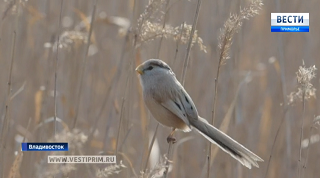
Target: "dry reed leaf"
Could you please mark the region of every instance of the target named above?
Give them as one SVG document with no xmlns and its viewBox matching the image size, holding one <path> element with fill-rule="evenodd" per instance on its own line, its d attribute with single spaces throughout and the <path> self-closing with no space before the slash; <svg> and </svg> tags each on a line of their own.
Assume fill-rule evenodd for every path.
<svg viewBox="0 0 320 178">
<path fill-rule="evenodd" d="M 63 108 L 69 108 L 68 111 L 69 111 L 68 113 L 70 118 L 74 118 L 75 116 L 75 111 L 72 105 L 71 107 L 70 104 L 69 105 L 67 99 L 65 95 L 62 95 L 60 99 L 61 99 L 61 101 Z"/>
<path fill-rule="evenodd" d="M 277 74 L 280 74 L 280 65 L 278 60 L 275 60 L 273 63 L 275 68 L 277 72 Z"/>
<path fill-rule="evenodd" d="M 76 13 L 81 19 L 84 23 L 87 31 L 88 33 L 90 30 L 90 22 L 85 14 L 78 9 L 76 7 L 74 10 Z M 96 44 L 95 36 L 94 31 L 92 31 L 91 38 L 91 42 L 94 44 Z"/>
<path fill-rule="evenodd" d="M 92 139 L 90 142 L 90 147 L 99 149 L 103 149 L 103 142 L 100 142 L 102 141 Z"/>
<path fill-rule="evenodd" d="M 19 152 L 17 156 L 16 156 L 14 161 L 11 167 L 8 178 L 21 178 L 20 172 L 20 168 L 23 156 L 23 153 L 20 149 Z"/>
<path fill-rule="evenodd" d="M 139 103 L 141 119 L 141 128 L 144 136 L 144 133 L 147 123 L 148 125 L 147 120 L 147 111 L 146 111 L 143 99 L 142 92 L 142 88 L 137 85 L 138 86 L 139 98 Z"/>
<path fill-rule="evenodd" d="M 112 138 L 111 140 L 111 144 L 112 150 L 116 150 L 116 147 L 117 143 L 116 138 Z"/>
<path fill-rule="evenodd" d="M 270 96 L 267 96 L 264 101 L 264 105 L 262 113 L 261 121 L 259 129 L 260 131 L 260 138 L 259 151 L 262 153 L 266 153 L 268 147 L 264 146 L 266 145 L 261 143 L 263 142 L 264 144 L 266 140 L 268 140 L 269 135 L 270 137 L 270 132 L 272 129 L 271 130 L 272 122 L 271 116 L 272 110 L 272 100 Z"/>
<path fill-rule="evenodd" d="M 76 7 L 74 10 L 76 13 L 82 20 L 85 24 L 87 32 L 88 30 L 89 32 L 90 26 L 90 22 L 88 20 L 86 15 L 78 9 Z"/>
<path fill-rule="evenodd" d="M 40 116 L 42 105 L 43 93 L 43 89 L 42 91 L 41 89 L 37 91 L 34 98 L 35 98 L 35 123 L 36 125 L 40 123 Z"/>
<path fill-rule="evenodd" d="M 118 100 L 116 99 L 114 99 L 114 107 L 117 115 L 118 113 L 119 115 L 120 110 Z"/>
<path fill-rule="evenodd" d="M 313 99 L 312 97 L 309 101 L 308 99 L 308 102 L 305 104 L 307 104 L 307 108 L 309 108 L 311 110 L 317 110 L 318 106 L 317 105 L 316 94 Z"/>
<path fill-rule="evenodd" d="M 223 120 L 223 121 L 218 129 L 225 133 L 229 132 L 228 131 L 228 128 L 230 124 L 231 118 L 232 120 L 232 115 L 234 111 L 235 106 L 237 101 L 240 89 L 242 85 L 245 81 L 244 79 L 243 82 L 240 83 L 237 89 L 236 93 L 232 102 Z M 217 146 L 213 147 L 211 147 L 211 164 L 210 162 L 211 166 L 219 150 L 219 147 Z"/>
<path fill-rule="evenodd" d="M 144 102 L 142 96 L 142 91 L 141 87 L 137 85 L 139 94 L 139 103 L 141 124 L 142 135 L 148 134 L 144 132 L 146 131 L 145 128 L 147 127 L 148 123 L 147 116 L 147 112 L 145 108 Z M 140 51 L 141 50 L 137 49 L 136 57 L 135 59 L 136 64 L 141 64 L 142 62 L 141 58 Z"/>
<path fill-rule="evenodd" d="M 128 2 L 129 6 L 129 8 L 131 11 L 132 13 L 134 10 L 134 8 L 135 0 L 129 0 L 129 4 Z"/>
<path fill-rule="evenodd" d="M 67 99 L 65 95 L 62 95 L 61 98 L 61 102 L 63 105 L 63 107 L 66 107 L 67 101 Z"/>
<path fill-rule="evenodd" d="M 22 135 L 24 135 L 24 137 L 28 140 L 34 139 L 32 137 L 32 133 L 27 130 L 27 128 L 25 128 L 25 125 L 23 126 L 19 124 L 16 126 L 16 128 L 17 132 Z"/>
<path fill-rule="evenodd" d="M 30 14 L 30 18 L 28 18 L 28 27 L 27 25 L 28 31 L 28 38 L 29 38 L 28 42 L 29 42 L 28 46 L 33 48 L 35 46 L 35 42 L 34 37 L 35 37 L 32 33 L 35 31 L 31 29 L 39 20 L 39 22 L 43 22 L 42 20 L 44 19 L 44 15 L 35 8 L 34 7 L 30 5 L 26 5 L 27 12 Z"/>
<path fill-rule="evenodd" d="M 260 70 L 261 76 L 259 79 L 259 83 L 260 81 L 259 85 L 259 89 L 260 93 L 264 93 L 268 92 L 266 90 L 268 87 L 268 77 L 267 79 L 268 75 L 267 70 L 262 70 L 261 72 Z"/>
<path fill-rule="evenodd" d="M 280 142 L 282 146 L 281 146 L 282 148 L 278 150 L 278 154 L 275 152 L 274 156 L 273 154 L 274 159 L 272 165 L 271 163 L 270 168 L 268 172 L 268 177 L 275 178 L 275 177 L 279 177 L 278 173 L 279 173 L 282 168 L 282 164 L 283 164 L 280 160 L 280 155 L 284 154 L 283 153 L 284 150 L 283 149 L 286 142 L 283 140 L 285 140 L 284 138 L 286 137 L 282 136 L 279 137 L 283 139 L 280 139 L 279 142 Z M 282 135 L 284 135 L 283 133 Z M 282 153 L 280 153 L 281 151 Z"/>
<path fill-rule="evenodd" d="M 119 27 L 118 34 L 121 38 L 122 37 L 126 36 L 129 29 L 131 25 L 129 19 L 123 17 L 115 16 L 106 16 L 104 17 L 100 17 L 95 21 L 97 22 L 101 22 Z"/>
<path fill-rule="evenodd" d="M 146 111 L 142 95 L 142 88 L 137 85 L 138 86 L 139 98 L 140 117 L 141 123 L 141 130 L 143 138 L 148 139 L 148 134 L 146 129 L 148 124 L 147 113 L 147 111 Z M 143 149 L 146 150 L 148 150 L 149 144 L 147 141 L 144 141 Z M 145 151 L 142 158 L 145 159 L 146 159 L 148 152 L 149 151 Z"/>
<path fill-rule="evenodd" d="M 75 116 L 75 109 L 71 106 L 70 105 L 69 112 L 69 118 L 74 118 Z"/>
<path fill-rule="evenodd" d="M 141 56 L 140 49 L 137 49 L 136 52 L 135 60 L 136 64 L 141 64 L 142 63 Z"/>
<path fill-rule="evenodd" d="M 10 169 L 10 171 L 8 177 L 9 178 L 19 178 L 21 177 L 20 173 L 20 169 L 21 163 L 23 159 L 23 152 L 21 150 L 21 144 L 20 146 L 20 150 L 18 150 L 18 153 Z M 26 133 L 29 133 L 29 129 L 31 121 L 31 119 L 32 121 L 31 116 L 28 121 L 27 127 L 26 129 Z M 25 137 L 24 135 L 22 142 L 25 142 L 26 135 Z"/>
<path fill-rule="evenodd" d="M 11 10 L 15 4 L 15 1 L 11 0 L 13 1 L 11 1 L 5 5 L 7 6 L 4 11 L 2 15 L 2 20 L 6 17 L 10 9 Z"/>
<path fill-rule="evenodd" d="M 10 100 L 12 100 L 19 94 L 24 90 L 26 83 L 26 81 L 24 81 L 23 85 L 13 94 L 11 95 Z"/>
<path fill-rule="evenodd" d="M 33 6 L 29 5 L 27 5 L 27 11 L 30 13 L 31 17 L 29 20 L 29 25 L 32 26 L 38 21 L 42 21 L 40 20 L 44 19 L 44 14 L 43 14 L 35 8 Z"/>
<path fill-rule="evenodd" d="M 268 172 L 268 174 L 269 172 L 268 177 L 278 177 L 278 172 L 275 171 L 277 171 L 276 168 L 276 167 L 280 165 L 272 164 L 271 163 L 270 168 Z"/>
<path fill-rule="evenodd" d="M 116 73 L 117 69 L 117 68 L 115 65 L 114 68 L 113 66 L 109 75 L 107 75 L 107 81 L 110 82 L 112 78 L 113 78 L 115 73 Z"/>
<path fill-rule="evenodd" d="M 52 117 L 45 119 L 37 125 L 36 126 L 34 130 L 35 131 L 40 128 L 46 124 L 50 123 L 55 121 L 54 118 L 55 117 Z M 56 116 L 56 120 L 59 124 L 60 122 L 63 127 L 65 131 L 70 131 L 70 130 L 67 124 L 61 119 L 57 117 Z"/>
<path fill-rule="evenodd" d="M 229 132 L 228 131 L 228 127 L 230 123 L 234 110 L 235 106 L 237 102 L 240 91 L 241 88 L 243 84 L 250 82 L 251 81 L 247 79 L 251 77 L 251 75 L 249 72 L 244 79 L 241 82 L 238 86 L 238 87 L 233 100 L 223 120 L 223 121 L 218 129 L 225 133 Z M 216 155 L 219 150 L 217 146 L 215 147 L 211 147 L 211 160 L 210 164 L 212 164 Z"/>
</svg>

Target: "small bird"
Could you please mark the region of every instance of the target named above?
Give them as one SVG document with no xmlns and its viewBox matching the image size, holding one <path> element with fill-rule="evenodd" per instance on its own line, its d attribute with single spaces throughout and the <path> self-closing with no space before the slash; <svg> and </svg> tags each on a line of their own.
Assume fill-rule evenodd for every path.
<svg viewBox="0 0 320 178">
<path fill-rule="evenodd" d="M 208 123 L 206 120 L 199 116 L 196 108 L 191 98 L 180 83 L 176 78 L 174 73 L 166 63 L 158 59 L 149 59 L 137 67 L 136 70 L 139 74 L 140 82 L 143 92 L 143 97 L 145 104 L 155 119 L 164 126 L 171 127 L 173 130 L 168 137 L 168 142 L 173 139 L 172 135 L 176 129 L 188 132 L 193 128 L 194 128 L 202 135 L 212 143 L 215 144 L 238 161 L 243 165 L 250 169 L 252 166 L 259 167 L 257 161 L 264 161 L 260 157 L 255 154 L 224 133 Z"/>
</svg>

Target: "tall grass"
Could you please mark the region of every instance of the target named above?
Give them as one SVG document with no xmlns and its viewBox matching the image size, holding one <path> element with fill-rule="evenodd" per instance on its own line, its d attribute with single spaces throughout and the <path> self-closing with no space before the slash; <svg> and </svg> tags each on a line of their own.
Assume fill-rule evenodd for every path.
<svg viewBox="0 0 320 178">
<path fill-rule="evenodd" d="M 319 89 L 320 83 L 316 68 L 320 66 L 319 54 L 320 28 L 315 17 L 320 16 L 318 9 L 320 2 L 314 1 L 309 3 L 295 0 L 283 7 L 280 1 L 265 1 L 258 15 L 252 5 L 261 1 L 192 1 L 171 0 L 65 1 L 56 2 L 39 0 L 19 1 L 0 1 L 1 18 L 0 23 L 0 94 L 0 177 L 159 177 L 167 173 L 168 177 L 292 177 L 296 175 L 300 177 L 317 177 L 320 173 L 318 166 L 320 153 L 319 142 L 318 116 L 320 111 Z M 141 88 L 134 70 L 135 66 L 150 58 L 160 58 L 169 64 L 193 100 L 200 115 L 235 139 L 265 160 L 258 168 L 249 170 L 241 166 L 232 158 L 218 149 L 214 145 L 208 149 L 208 141 L 194 132 L 189 133 L 175 132 L 177 141 L 170 150 L 173 155 L 166 155 L 168 148 L 167 137 L 172 130 L 157 124 L 143 104 Z M 279 34 L 270 32 L 270 12 L 310 12 L 310 33 L 289 33 Z M 117 164 L 108 165 L 100 164 L 47 164 L 47 155 L 117 155 Z M 32 142 L 49 142 L 64 141 L 70 143 L 70 152 L 20 152 L 21 141 Z M 308 82 L 301 82 L 307 71 L 314 78 Z M 301 58 L 306 64 L 301 65 Z M 298 75 L 297 70 L 304 75 Z"/>
</svg>

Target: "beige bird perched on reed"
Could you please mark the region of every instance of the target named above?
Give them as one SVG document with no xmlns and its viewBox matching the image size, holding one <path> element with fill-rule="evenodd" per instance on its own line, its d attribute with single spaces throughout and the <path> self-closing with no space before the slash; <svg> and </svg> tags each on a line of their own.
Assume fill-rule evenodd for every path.
<svg viewBox="0 0 320 178">
<path fill-rule="evenodd" d="M 146 61 L 137 67 L 136 70 L 139 74 L 140 81 L 143 91 L 144 102 L 151 113 L 158 122 L 166 126 L 173 128 L 173 132 L 167 137 L 172 139 L 172 135 L 175 129 L 178 129 L 187 132 L 194 128 L 207 139 L 218 146 L 224 151 L 229 154 L 243 165 L 250 169 L 252 165 L 258 167 L 259 167 L 257 161 L 263 161 L 261 158 L 240 144 L 227 135 L 208 123 L 207 121 L 199 116 L 196 108 L 191 98 L 180 83 L 176 78 L 174 73 L 166 63 L 158 59 L 151 59 Z"/>
</svg>

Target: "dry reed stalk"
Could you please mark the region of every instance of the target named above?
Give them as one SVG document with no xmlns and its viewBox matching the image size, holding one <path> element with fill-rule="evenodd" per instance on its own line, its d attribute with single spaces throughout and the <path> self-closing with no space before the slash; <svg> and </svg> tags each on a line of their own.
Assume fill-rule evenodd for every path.
<svg viewBox="0 0 320 178">
<path fill-rule="evenodd" d="M 290 99 L 295 100 L 291 98 L 301 98 L 302 100 L 302 109 L 303 109 L 301 125 L 300 130 L 300 142 L 299 153 L 298 166 L 299 164 L 298 171 L 298 176 L 301 177 L 302 173 L 301 169 L 303 168 L 302 157 L 302 141 L 304 133 L 303 130 L 304 126 L 305 114 L 305 109 L 306 111 L 305 105 L 306 101 L 311 97 L 315 97 L 315 92 L 316 90 L 311 83 L 310 83 L 313 78 L 315 78 L 315 71 L 318 69 L 314 66 L 312 66 L 308 68 L 305 67 L 304 61 L 303 60 L 303 65 L 299 67 L 299 69 L 297 73 L 297 79 L 299 87 L 297 92 L 294 92 L 290 94 Z"/>
<path fill-rule="evenodd" d="M 284 112 L 283 117 L 282 117 L 279 125 L 276 132 L 274 141 L 273 142 L 272 147 L 270 153 L 269 159 L 267 165 L 267 167 L 265 173 L 264 178 L 266 178 L 268 174 L 268 172 L 270 165 L 271 160 L 275 146 L 276 141 L 278 137 L 280 130 L 281 127 L 285 119 L 287 111 L 288 111 L 287 107 L 283 112 Z M 272 174 L 275 174 L 275 171 L 273 171 Z M 273 175 L 272 177 L 274 177 Z"/>
<path fill-rule="evenodd" d="M 34 97 L 35 105 L 35 124 L 38 125 L 36 124 L 40 123 L 41 115 L 41 111 L 43 99 L 43 89 L 42 91 L 41 89 L 37 91 Z"/>
<path fill-rule="evenodd" d="M 73 128 L 75 128 L 77 123 L 79 111 L 80 104 L 81 100 L 82 88 L 84 77 L 85 72 L 86 70 L 88 54 L 90 45 L 93 28 L 94 21 L 95 17 L 96 11 L 97 0 L 95 0 L 93 4 L 93 9 L 92 11 L 90 25 L 88 37 L 88 41 L 85 52 L 82 62 L 82 67 L 80 71 L 80 80 L 79 89 L 77 97 L 77 101 L 78 100 L 76 104 L 75 116 L 73 120 L 74 120 L 72 127 Z"/>
<path fill-rule="evenodd" d="M 110 75 L 110 81 L 106 81 L 107 83 L 106 87 L 107 86 L 109 86 L 106 91 L 106 94 L 101 105 L 101 107 L 94 119 L 92 129 L 91 127 L 91 132 L 89 133 L 88 140 L 89 140 L 88 143 L 91 143 L 91 141 L 93 137 L 95 130 L 96 132 L 97 127 L 102 115 L 105 108 L 106 107 L 109 96 L 111 90 L 113 85 L 114 85 L 115 78 L 118 78 L 115 75 L 116 70 L 113 70 Z M 104 140 L 106 140 L 105 138 Z"/>
<path fill-rule="evenodd" d="M 203 43 L 203 39 L 198 36 L 197 30 L 194 29 L 194 32 L 192 32 L 192 25 L 181 25 L 174 27 L 168 24 L 164 25 L 158 22 L 164 19 L 163 13 L 164 14 L 163 10 L 165 5 L 165 0 L 149 0 L 149 4 L 146 7 L 144 12 L 139 17 L 137 26 L 135 30 L 136 37 L 135 46 L 136 48 L 142 45 L 159 38 L 173 39 L 174 41 L 178 41 L 182 44 L 188 44 L 190 40 L 191 33 L 193 33 L 192 38 L 192 42 L 191 47 L 195 44 L 199 45 L 200 50 L 204 51 L 206 54 L 206 47 Z"/>
<path fill-rule="evenodd" d="M 8 84 L 7 92 L 7 96 L 6 100 L 5 109 L 4 118 L 1 130 L 0 141 L 1 145 L 0 146 L 0 175 L 1 173 L 3 178 L 5 173 L 5 166 L 4 162 L 5 158 L 5 153 L 7 141 L 7 135 L 9 130 L 9 126 L 11 119 L 11 117 L 7 115 L 9 115 L 9 111 L 11 102 L 10 97 L 12 89 L 12 85 L 11 87 L 12 81 L 12 74 L 13 64 L 15 55 L 15 51 L 16 45 L 15 47 L 16 41 L 16 33 L 15 29 L 13 32 L 12 41 L 11 56 L 9 73 L 8 77 L 8 81 L 7 86 Z"/>
<path fill-rule="evenodd" d="M 99 111 L 96 117 L 95 118 L 94 124 L 92 130 L 89 135 L 89 143 L 90 143 L 93 136 L 94 131 L 95 131 L 99 121 L 100 121 L 102 115 L 104 110 L 107 105 L 107 100 L 108 102 L 109 95 L 113 86 L 117 85 L 116 82 L 119 81 L 121 70 L 117 70 L 116 73 L 112 73 L 110 76 L 110 80 L 107 84 L 108 88 L 107 89 L 106 94 L 103 100 L 103 102 Z M 123 65 L 122 64 L 125 58 L 126 45 L 129 43 L 129 34 L 127 34 L 125 38 L 125 39 L 120 59 L 118 63 L 117 64 L 117 68 L 118 68 Z M 118 142 L 116 139 L 115 145 L 115 149 L 116 149 Z M 105 142 L 104 144 L 104 148 L 106 146 Z M 105 138 L 104 140 L 106 141 L 107 139 Z M 106 136 L 104 137 L 107 137 L 107 135 L 105 134 Z M 107 128 L 106 130 L 108 130 Z"/>
<path fill-rule="evenodd" d="M 13 0 L 9 2 L 6 6 L 7 6 L 3 12 L 2 15 L 2 20 L 4 20 L 8 13 L 14 6 L 16 2 L 16 1 Z"/>
<path fill-rule="evenodd" d="M 185 82 L 185 77 L 187 70 L 187 68 L 189 64 L 190 53 L 194 36 L 198 19 L 201 5 L 202 0 L 198 0 L 195 15 L 193 21 L 192 27 L 189 38 L 186 54 L 183 66 L 183 69 L 182 78 L 181 80 L 182 82 L 183 87 Z"/>
<path fill-rule="evenodd" d="M 159 123 L 157 123 L 152 139 L 150 144 L 148 145 L 150 145 L 148 150 L 146 158 L 144 167 L 143 172 L 146 172 L 147 171 L 147 167 L 151 152 L 155 141 L 159 125 Z"/>
<path fill-rule="evenodd" d="M 142 171 L 146 172 L 147 167 L 149 159 L 151 153 L 158 129 L 159 125 L 159 123 L 158 122 L 151 142 L 149 145 L 148 125 L 151 117 L 149 113 L 149 120 L 147 117 L 148 111 L 146 111 L 144 104 L 143 97 L 142 88 L 137 85 L 139 94 L 139 106 L 140 110 L 141 130 L 144 142 L 144 150 L 147 150 L 143 153 L 145 153 L 142 157 L 146 159 L 141 159 L 141 167 L 140 165 Z M 136 58 L 136 63 L 140 64 L 141 62 L 142 64 L 141 56 L 139 55 Z M 145 162 L 144 167 L 143 164 L 144 160 Z M 138 50 L 138 54 L 141 54 L 139 52 Z"/>
<path fill-rule="evenodd" d="M 213 100 L 212 117 L 211 124 L 215 124 L 214 123 L 216 112 L 216 108 L 218 93 L 218 83 L 220 72 L 221 67 L 226 61 L 226 60 L 230 58 L 230 51 L 234 35 L 239 31 L 242 25 L 242 23 L 245 19 L 249 20 L 248 19 L 257 15 L 263 4 L 261 0 L 253 0 L 249 6 L 249 7 L 242 9 L 240 7 L 240 11 L 239 15 L 235 14 L 231 14 L 227 21 L 225 22 L 223 30 L 222 29 L 221 34 L 219 37 L 219 46 L 218 44 L 219 54 L 218 66 L 217 70 L 216 77 L 214 80 L 215 86 Z M 210 168 L 212 160 L 208 165 L 207 172 L 208 170 L 207 177 L 209 178 L 210 176 Z M 211 150 L 212 144 L 209 144 L 208 153 L 209 156 L 211 156 Z"/>
<path fill-rule="evenodd" d="M 10 100 L 12 100 L 20 93 L 24 90 L 26 83 L 26 81 L 24 81 L 24 82 L 20 88 L 14 93 L 12 95 L 10 98 Z"/>
<path fill-rule="evenodd" d="M 248 8 L 240 9 L 240 11 L 239 15 L 233 14 L 230 15 L 229 19 L 225 22 L 223 30 L 222 29 L 221 34 L 219 37 L 219 43 L 218 47 L 219 51 L 219 56 L 217 72 L 215 80 L 215 86 L 213 102 L 212 119 L 212 125 L 215 117 L 215 113 L 218 88 L 217 87 L 220 71 L 221 65 L 225 64 L 226 60 L 230 58 L 230 51 L 234 34 L 238 33 L 242 25 L 243 20 L 248 19 L 258 14 L 258 12 L 261 8 L 263 4 L 261 0 L 253 0 L 249 6 Z"/>
<path fill-rule="evenodd" d="M 292 104 L 294 101 L 298 100 L 302 100 L 303 113 L 300 130 L 300 146 L 299 150 L 298 167 L 298 176 L 301 177 L 301 170 L 300 170 L 302 165 L 301 158 L 302 157 L 301 150 L 302 149 L 301 144 L 303 136 L 304 119 L 305 111 L 305 100 L 307 100 L 312 97 L 315 97 L 315 92 L 316 90 L 310 82 L 315 76 L 315 71 L 318 69 L 314 66 L 312 66 L 308 68 L 305 67 L 304 61 L 303 60 L 303 65 L 299 67 L 298 71 L 296 72 L 298 84 L 298 88 L 296 92 L 292 92 L 287 96 L 289 100 L 288 104 Z M 289 107 L 285 107 L 284 110 L 284 115 L 281 120 L 278 129 L 277 129 L 275 138 L 271 149 L 271 153 L 269 157 L 268 163 L 264 177 L 267 177 L 268 172 L 270 163 L 272 156 L 276 140 L 278 136 L 280 129 L 285 118 Z M 285 97 L 285 95 L 282 96 Z M 283 94 L 285 93 L 284 91 Z"/>
<path fill-rule="evenodd" d="M 310 148 L 311 144 L 310 141 L 311 143 L 311 139 L 313 128 L 318 128 L 314 125 L 319 124 L 320 124 L 320 115 L 316 117 L 315 117 L 313 122 L 310 127 L 309 139 L 307 150 L 306 156 L 305 163 L 303 166 L 303 169 L 306 170 L 307 169 L 307 165 L 309 153 Z M 303 171 L 302 176 L 303 178 L 304 176 L 305 171 Z"/>
<path fill-rule="evenodd" d="M 21 150 L 21 144 L 20 146 L 20 150 L 17 151 L 18 153 L 14 161 L 12 166 L 11 167 L 8 178 L 21 178 L 20 172 L 21 164 L 21 163 L 23 159 L 23 152 Z M 25 134 L 27 134 L 29 130 L 30 124 L 32 119 L 30 117 L 29 119 L 26 130 Z M 22 143 L 23 142 L 25 142 L 26 135 L 24 135 Z"/>
<path fill-rule="evenodd" d="M 202 1 L 200 0 L 198 0 L 196 10 L 192 27 L 190 34 L 187 48 L 186 55 L 184 62 L 183 72 L 181 81 L 183 86 L 185 82 L 185 77 L 188 65 L 189 64 L 190 52 L 192 45 L 192 44 L 194 37 L 196 27 L 199 15 L 201 4 Z M 169 158 L 171 158 L 171 150 L 173 146 L 173 142 L 171 141 L 169 144 L 167 153 L 168 159 L 166 160 L 165 167 L 164 178 L 166 178 L 168 174 L 169 168 Z M 179 38 L 180 40 L 182 39 L 180 38 Z"/>
<path fill-rule="evenodd" d="M 128 71 L 126 80 L 124 93 L 122 98 L 122 102 L 120 114 L 119 124 L 117 133 L 116 148 L 116 155 L 118 154 L 119 148 L 119 144 L 121 131 L 123 132 L 128 128 L 124 128 L 125 124 L 125 115 L 124 117 L 125 112 L 124 111 L 130 107 L 131 107 L 130 103 L 129 102 L 127 103 L 128 105 L 126 109 L 125 105 L 125 100 L 130 100 L 131 98 L 129 94 L 129 88 L 132 88 L 132 86 L 130 86 L 133 75 L 134 69 L 135 60 L 130 60 L 128 65 L 128 69 L 125 71 Z M 135 52 L 135 48 L 131 51 L 131 55 L 133 56 L 137 56 L 135 55 L 134 55 L 136 51 Z M 134 39 L 134 47 L 136 41 Z M 123 127 L 122 125 L 123 123 Z"/>
<path fill-rule="evenodd" d="M 19 150 L 17 155 L 14 160 L 13 165 L 11 166 L 8 178 L 21 178 L 20 172 L 20 168 L 23 157 L 23 152 L 20 150 Z"/>
<path fill-rule="evenodd" d="M 234 97 L 231 104 L 230 105 L 225 116 L 224 117 L 222 122 L 219 128 L 222 132 L 226 133 L 228 132 L 228 128 L 230 124 L 232 118 L 233 118 L 232 116 L 235 109 L 236 104 L 238 100 L 238 95 L 239 97 L 240 90 L 245 83 L 248 83 L 248 79 L 250 76 L 249 72 L 247 75 L 241 82 L 238 86 Z M 215 146 L 217 147 L 212 148 L 211 160 L 210 164 L 213 164 L 213 161 L 215 157 L 219 150 L 219 147 Z"/>
<path fill-rule="evenodd" d="M 175 53 L 173 61 L 173 65 L 171 66 L 175 66 L 176 58 L 177 60 L 178 50 L 179 44 L 181 43 L 182 31 L 180 31 L 179 37 L 176 41 L 176 46 Z M 182 29 L 184 29 L 185 22 L 183 22 L 182 25 Z"/>
<path fill-rule="evenodd" d="M 271 161 L 277 138 L 278 138 L 279 133 L 283 123 L 286 118 L 288 109 L 288 105 L 286 103 L 286 98 L 285 100 L 286 94 L 285 76 L 284 73 L 285 73 L 284 68 L 284 61 L 283 63 L 284 58 L 280 58 L 280 63 L 276 60 L 272 62 L 274 67 L 278 73 L 281 77 L 281 81 L 282 97 L 284 107 L 281 120 L 279 125 L 276 131 L 275 137 L 273 141 L 269 157 L 268 161 L 267 166 L 264 177 L 265 178 L 267 177 Z M 281 40 L 281 38 L 279 38 L 281 44 L 282 44 Z M 282 45 L 279 47 L 282 48 Z M 283 53 L 282 51 L 279 53 Z M 282 56 L 281 54 L 280 56 Z"/>
<path fill-rule="evenodd" d="M 267 148 L 264 143 L 265 143 L 266 143 L 265 141 L 269 139 L 270 133 L 272 129 L 272 120 L 269 118 L 271 118 L 272 108 L 272 100 L 271 96 L 267 95 L 264 100 L 263 109 L 261 117 L 260 128 L 259 126 L 260 134 L 260 139 L 259 137 L 260 143 L 262 143 L 264 144 L 259 144 L 259 152 L 263 153 L 267 152 Z"/>
<path fill-rule="evenodd" d="M 86 31 L 90 32 L 91 27 L 92 28 L 91 24 L 93 21 L 94 20 L 93 13 L 95 14 L 96 13 L 92 12 L 91 17 L 91 21 L 89 21 L 87 16 L 82 12 L 78 9 L 74 9 L 74 10 L 81 19 L 82 21 L 85 25 L 85 27 Z M 90 42 L 88 43 L 93 42 L 91 43 L 96 44 L 96 40 L 94 32 L 92 32 L 91 37 L 88 41 Z M 97 2 L 95 0 L 94 5 L 95 6 Z M 95 11 L 94 8 L 93 10 Z"/>
<path fill-rule="evenodd" d="M 122 97 L 121 111 L 120 110 L 119 124 L 118 128 L 116 144 L 116 149 L 115 154 L 116 156 L 119 150 L 118 149 L 119 145 L 120 135 L 121 125 L 123 117 L 123 113 L 125 109 L 124 107 L 124 103 L 125 99 L 123 98 Z M 125 83 L 128 83 L 128 79 L 127 77 L 127 82 Z"/>
<path fill-rule="evenodd" d="M 163 39 L 163 35 L 161 35 L 161 36 L 158 49 L 157 51 L 157 55 L 156 55 L 158 59 L 160 57 L 160 53 Z M 163 28 L 164 30 L 165 26 L 167 20 L 168 14 L 168 10 L 167 12 L 166 10 L 164 15 L 162 28 Z M 169 5 L 170 1 L 171 0 L 166 0 L 165 7 L 165 9 L 167 9 Z"/>
<path fill-rule="evenodd" d="M 300 130 L 299 150 L 298 168 L 298 174 L 299 178 L 303 175 L 300 174 L 302 174 L 301 171 L 303 164 L 301 158 L 302 160 L 302 141 L 304 133 L 303 130 L 304 126 L 305 114 L 305 91 L 304 89 L 302 96 L 302 110 L 303 108 L 302 115 L 302 120 Z"/>
<path fill-rule="evenodd" d="M 59 50 L 60 36 L 58 36 L 57 43 L 56 60 L 55 59 L 54 70 L 54 134 L 56 134 L 56 130 L 57 130 L 56 126 L 57 110 L 57 97 L 56 93 L 57 87 L 57 75 L 59 54 Z M 59 17 L 58 28 L 59 33 L 61 30 L 61 22 L 62 16 L 63 4 L 63 0 L 61 0 L 60 9 Z"/>
</svg>

